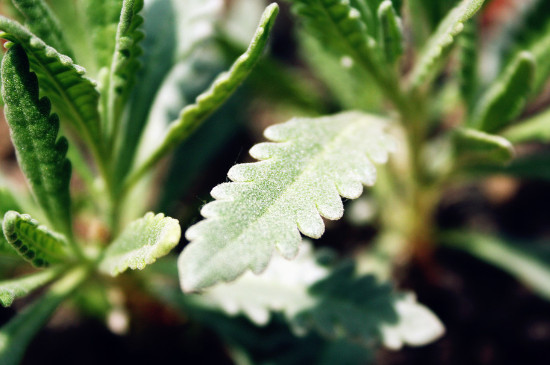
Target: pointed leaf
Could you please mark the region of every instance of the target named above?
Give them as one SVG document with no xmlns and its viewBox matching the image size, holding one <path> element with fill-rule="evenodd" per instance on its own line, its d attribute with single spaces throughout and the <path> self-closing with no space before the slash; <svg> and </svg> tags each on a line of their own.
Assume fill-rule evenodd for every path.
<svg viewBox="0 0 550 365">
<path fill-rule="evenodd" d="M 35 74 L 29 71 L 29 65 L 27 57 L 21 45 L 14 45 L 6 54 L 3 60 L 1 73 L 2 79 L 2 95 L 5 102 L 5 115 L 11 131 L 11 137 L 17 153 L 18 161 L 28 181 L 37 200 L 47 215 L 50 222 L 59 231 L 70 236 L 72 231 L 71 214 L 71 201 L 69 191 L 69 186 L 71 174 L 71 164 L 65 157 L 68 146 L 66 138 L 57 138 L 59 127 L 59 120 L 56 114 L 50 115 L 51 107 L 49 100 L 45 98 L 39 99 L 38 81 Z"/>
<path fill-rule="evenodd" d="M 127 101 L 135 82 L 136 74 L 140 66 L 138 59 L 142 52 L 139 42 L 145 37 L 140 27 L 143 23 L 143 18 L 139 13 L 143 7 L 143 0 L 124 0 L 119 23 L 117 28 L 115 49 L 110 70 L 108 94 L 108 116 L 107 120 L 108 136 L 115 139 L 120 123 L 120 117 L 124 106 Z"/>
<path fill-rule="evenodd" d="M 516 124 L 503 131 L 502 135 L 513 143 L 536 142 L 546 143 L 550 141 L 550 110 L 546 110 L 538 114 L 533 117 Z"/>
<path fill-rule="evenodd" d="M 5 365 L 15 365 L 19 364 L 24 354 L 26 348 L 37 332 L 43 327 L 59 305 L 65 299 L 85 280 L 87 273 L 85 269 L 81 268 L 76 268 L 65 276 L 53 284 L 47 293 L 38 300 L 33 303 L 12 319 L 0 329 L 0 364 Z"/>
<path fill-rule="evenodd" d="M 128 179 L 130 184 L 136 181 L 170 151 L 189 136 L 204 120 L 208 116 L 229 98 L 250 72 L 262 54 L 265 47 L 279 9 L 277 4 L 272 4 L 264 11 L 259 25 L 247 51 L 239 57 L 228 71 L 223 73 L 216 78 L 208 90 L 198 96 L 195 103 L 187 106 L 182 110 L 179 119 L 171 124 L 162 142 L 150 156 Z"/>
<path fill-rule="evenodd" d="M 466 128 L 457 130 L 454 134 L 453 138 L 455 153 L 455 158 L 459 164 L 471 165 L 474 164 L 486 164 L 490 163 L 503 164 L 510 161 L 514 157 L 515 153 L 513 146 L 509 141 L 502 137 L 485 133 L 475 130 Z"/>
<path fill-rule="evenodd" d="M 454 248 L 462 250 L 482 260 L 490 263 L 503 270 L 513 276 L 547 300 L 550 300 L 550 246 L 548 243 L 544 244 L 530 244 L 512 241 L 493 236 L 472 232 L 450 232 L 443 234 L 441 242 Z"/>
<path fill-rule="evenodd" d="M 380 46 L 384 51 L 387 61 L 392 64 L 396 61 L 403 52 L 403 31 L 400 17 L 397 15 L 392 3 L 390 0 L 383 1 L 378 9 L 378 15 L 380 26 Z"/>
<path fill-rule="evenodd" d="M 56 233 L 50 231 L 44 226 L 39 225 L 39 223 L 28 215 L 21 215 L 14 211 L 10 211 L 5 214 L 3 222 L 3 228 L 5 237 L 9 243 L 13 246 L 22 257 L 36 267 L 46 267 L 52 264 L 66 262 L 70 256 L 68 246 L 63 237 Z"/>
<path fill-rule="evenodd" d="M 112 276 L 116 276 L 128 269 L 143 269 L 146 265 L 154 263 L 157 259 L 168 254 L 170 250 L 178 244 L 181 234 L 181 229 L 177 220 L 167 217 L 162 214 L 153 215 L 150 211 L 142 218 L 130 223 L 120 236 L 108 247 L 99 265 L 101 271 Z"/>
<path fill-rule="evenodd" d="M 454 43 L 456 37 L 464 28 L 464 23 L 469 19 L 480 9 L 485 0 L 462 0 L 459 4 L 455 6 L 441 22 L 434 34 L 430 38 L 421 52 L 417 61 L 411 73 L 410 83 L 414 87 L 418 87 L 424 83 L 427 79 L 438 71 L 438 64 L 445 56 Z"/>
<path fill-rule="evenodd" d="M 0 282 L 0 303 L 5 307 L 9 307 L 15 299 L 25 296 L 34 290 L 48 283 L 55 278 L 61 273 L 61 267 L 45 270 L 12 280 L 5 280 Z"/>
<path fill-rule="evenodd" d="M 493 133 L 501 129 L 520 114 L 525 104 L 526 99 L 532 87 L 535 73 L 535 62 L 532 54 L 525 52 L 521 52 L 511 63 L 493 84 L 489 88 L 481 98 L 475 109 L 472 117 L 469 123 L 471 127 L 491 133 Z"/>
<path fill-rule="evenodd" d="M 387 124 L 378 118 L 355 111 L 317 119 L 294 119 L 286 123 L 270 127 L 264 132 L 267 138 L 278 143 L 262 143 L 253 147 L 250 152 L 252 156 L 263 161 L 233 166 L 227 175 L 234 182 L 217 185 L 210 194 L 217 200 L 204 206 L 200 213 L 207 219 L 190 228 L 185 237 L 191 241 L 179 258 L 180 281 L 184 291 L 198 290 L 212 285 L 220 281 L 231 281 L 249 269 L 258 274 L 266 268 L 275 247 L 287 259 L 295 257 L 301 240 L 299 231 L 310 237 L 317 238 L 323 234 L 324 224 L 321 216 L 332 220 L 340 218 L 344 212 L 340 196 L 356 198 L 362 193 L 362 184 L 373 185 L 376 178 L 376 170 L 373 162 L 384 163 L 388 157 L 388 150 L 393 149 L 393 140 L 384 130 Z"/>
<path fill-rule="evenodd" d="M 71 49 L 66 41 L 60 26 L 59 22 L 48 5 L 44 0 L 11 0 L 25 18 L 27 27 L 36 35 L 42 39 L 47 44 L 51 46 L 60 52 L 73 58 Z"/>
<path fill-rule="evenodd" d="M 93 81 L 85 77 L 85 69 L 73 63 L 71 58 L 56 51 L 15 21 L 0 16 L 0 29 L 4 31 L 0 37 L 21 45 L 25 50 L 29 58 L 31 68 L 38 76 L 41 88 L 50 99 L 60 106 L 59 110 L 66 112 L 70 123 L 74 123 L 75 127 L 92 147 L 95 155 L 99 154 L 100 149 L 99 134 L 99 117 L 98 106 L 99 94 L 95 88 Z"/>
<path fill-rule="evenodd" d="M 417 302 L 413 295 L 409 294 L 404 295 L 394 292 L 391 285 L 378 282 L 375 276 L 371 275 L 357 277 L 353 266 L 349 265 L 336 270 L 329 276 L 313 285 L 310 289 L 310 294 L 318 299 L 316 304 L 309 308 L 305 309 L 294 318 L 294 325 L 301 329 L 306 330 L 312 327 L 329 338 L 345 337 L 351 340 L 357 341 L 365 345 L 369 345 L 373 339 L 380 339 L 387 348 L 398 349 L 405 345 L 420 346 L 431 342 L 442 336 L 444 332 L 444 327 L 436 316 L 428 309 Z"/>
</svg>

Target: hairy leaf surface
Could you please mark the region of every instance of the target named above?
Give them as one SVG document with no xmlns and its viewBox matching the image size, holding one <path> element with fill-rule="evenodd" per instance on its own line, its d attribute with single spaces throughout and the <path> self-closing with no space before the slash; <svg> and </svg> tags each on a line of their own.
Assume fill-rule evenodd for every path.
<svg viewBox="0 0 550 365">
<path fill-rule="evenodd" d="M 67 244 L 62 236 L 50 231 L 44 226 L 39 225 L 39 223 L 28 215 L 21 215 L 14 211 L 9 211 L 4 215 L 3 226 L 4 234 L 9 243 L 15 248 L 22 257 L 36 267 L 45 267 L 51 264 L 65 262 L 70 256 L 70 252 Z"/>
<path fill-rule="evenodd" d="M 489 88 L 481 98 L 475 109 L 472 117 L 469 123 L 471 127 L 491 133 L 498 131 L 521 113 L 527 97 L 532 88 L 535 72 L 535 61 L 533 56 L 528 52 L 521 52 L 506 69 L 502 74 Z"/>
<path fill-rule="evenodd" d="M 179 119 L 171 124 L 162 142 L 137 171 L 129 179 L 135 180 L 147 171 L 167 153 L 184 140 L 216 109 L 227 100 L 248 75 L 262 54 L 267 42 L 279 9 L 277 4 L 270 4 L 263 13 L 260 23 L 246 52 L 239 57 L 228 71 L 221 74 L 216 78 L 208 90 L 198 96 L 195 103 L 187 106 L 181 111 Z"/>
<path fill-rule="evenodd" d="M 350 112 L 316 119 L 298 118 L 283 124 L 272 126 L 265 131 L 265 136 L 276 143 L 261 143 L 251 149 L 250 154 L 261 162 L 237 165 L 230 169 L 228 176 L 234 182 L 217 185 L 210 194 L 217 200 L 204 206 L 200 213 L 207 219 L 188 229 L 185 237 L 191 241 L 179 258 L 180 280 L 184 291 L 193 291 L 210 286 L 220 281 L 231 281 L 249 269 L 256 273 L 264 271 L 276 247 L 287 260 L 296 256 L 301 238 L 299 232 L 313 238 L 319 238 L 325 230 L 322 216 L 328 219 L 339 219 L 343 213 L 343 207 L 340 197 L 356 198 L 362 193 L 362 184 L 373 185 L 377 176 L 374 164 L 387 162 L 388 150 L 393 149 L 393 140 L 385 132 L 386 122 L 376 117 L 356 112 Z"/>
<path fill-rule="evenodd" d="M 34 290 L 48 283 L 60 274 L 61 268 L 53 268 L 24 276 L 16 279 L 1 281 L 0 284 L 0 303 L 5 307 L 9 307 L 15 299 L 25 296 Z"/>
<path fill-rule="evenodd" d="M 139 42 L 145 37 L 140 27 L 143 23 L 143 18 L 139 13 L 143 7 L 143 0 L 124 0 L 119 23 L 117 28 L 115 49 L 110 70 L 108 101 L 108 126 L 111 139 L 116 137 L 116 133 L 118 133 L 119 120 L 124 106 L 127 101 L 135 82 L 136 74 L 140 66 L 138 59 L 142 52 Z"/>
<path fill-rule="evenodd" d="M 70 122 L 79 130 L 84 138 L 90 143 L 96 155 L 100 149 L 99 134 L 99 117 L 98 106 L 99 94 L 95 88 L 94 82 L 84 76 L 85 69 L 73 63 L 71 58 L 56 51 L 15 21 L 0 16 L 0 29 L 4 31 L 0 37 L 21 45 L 25 50 L 29 58 L 31 68 L 38 76 L 41 88 L 50 99 L 60 106 L 60 110 L 66 112 Z"/>
<path fill-rule="evenodd" d="M 71 201 L 69 191 L 71 172 L 70 162 L 66 158 L 68 144 L 65 138 L 58 138 L 59 122 L 57 115 L 50 115 L 51 105 L 47 98 L 39 99 L 38 81 L 36 75 L 30 71 L 27 57 L 23 48 L 18 44 L 9 49 L 3 60 L 1 73 L 2 79 L 2 95 L 5 102 L 5 110 L 6 119 L 10 127 L 11 137 L 16 150 L 19 163 L 33 191 L 34 195 L 46 214 L 52 225 L 61 232 L 70 236 L 72 231 L 71 214 Z"/>
<path fill-rule="evenodd" d="M 128 269 L 143 269 L 146 265 L 154 263 L 157 259 L 165 255 L 178 244 L 181 234 L 181 229 L 177 220 L 160 214 L 155 215 L 150 212 L 143 217 L 129 224 L 119 237 L 108 247 L 99 265 L 100 270 L 112 276 L 116 276 Z"/>
<path fill-rule="evenodd" d="M 86 270 L 80 267 L 73 270 L 59 280 L 55 282 L 45 295 L 33 303 L 12 319 L 0 329 L 0 364 L 5 365 L 15 365 L 19 364 L 24 354 L 26 348 L 37 332 L 43 327 L 59 305 L 68 296 L 83 282 L 86 277 Z"/>
<path fill-rule="evenodd" d="M 59 22 L 48 5 L 44 0 L 12 0 L 17 9 L 22 13 L 26 20 L 26 24 L 31 31 L 46 43 L 62 53 L 72 57 L 72 51 L 66 41 L 60 26 Z"/>
<path fill-rule="evenodd" d="M 448 52 L 454 43 L 456 36 L 461 33 L 464 28 L 464 23 L 469 19 L 480 9 L 485 0 L 463 0 L 455 7 L 448 14 L 441 22 L 434 34 L 428 39 L 427 43 L 421 52 L 417 61 L 411 73 L 410 83 L 413 87 L 417 87 L 423 84 L 430 76 L 435 74 L 438 69 L 437 65 Z"/>
<path fill-rule="evenodd" d="M 20 211 L 19 205 L 16 201 L 11 191 L 4 187 L 0 187 L 0 255 L 17 255 L 17 251 L 8 243 L 4 235 L 2 225 L 4 215 L 6 212 L 11 210 Z"/>
<path fill-rule="evenodd" d="M 384 52 L 387 61 L 393 64 L 403 52 L 403 32 L 401 20 L 394 9 L 391 1 L 387 0 L 380 4 L 378 11 L 378 15 L 380 26 L 379 39 L 380 37 L 380 45 Z"/>
</svg>

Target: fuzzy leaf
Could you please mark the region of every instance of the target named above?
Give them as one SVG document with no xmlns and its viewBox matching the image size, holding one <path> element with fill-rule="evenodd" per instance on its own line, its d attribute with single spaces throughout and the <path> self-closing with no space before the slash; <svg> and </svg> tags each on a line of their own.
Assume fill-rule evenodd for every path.
<svg viewBox="0 0 550 365">
<path fill-rule="evenodd" d="M 60 26 L 59 22 L 48 5 L 44 0 L 12 0 L 17 9 L 22 13 L 26 20 L 26 25 L 32 32 L 58 51 L 71 57 L 72 57 L 72 51 L 66 41 Z"/>
<path fill-rule="evenodd" d="M 513 143 L 534 142 L 538 142 L 545 143 L 550 141 L 550 110 L 546 110 L 539 114 L 538 114 L 533 117 L 514 125 L 503 131 L 502 135 Z"/>
<path fill-rule="evenodd" d="M 0 283 L 0 303 L 5 307 L 10 307 L 15 299 L 25 296 L 34 290 L 48 283 L 60 274 L 61 270 L 60 268 L 53 268 L 51 269 L 45 270 L 15 279 L 2 281 Z"/>
<path fill-rule="evenodd" d="M 15 365 L 19 364 L 27 346 L 38 331 L 44 326 L 55 310 L 61 303 L 68 296 L 83 282 L 87 274 L 85 269 L 79 267 L 70 272 L 52 285 L 46 294 L 29 306 L 3 326 L 0 330 L 0 364 L 5 365 Z"/>
<path fill-rule="evenodd" d="M 143 18 L 139 13 L 143 7 L 143 0 L 124 0 L 116 35 L 116 43 L 110 71 L 108 99 L 108 126 L 111 139 L 115 138 L 120 124 L 119 120 L 124 106 L 127 101 L 135 82 L 136 74 L 141 65 L 138 59 L 142 52 L 139 42 L 145 37 L 140 27 L 143 23 Z"/>
<path fill-rule="evenodd" d="M 444 332 L 444 327 L 436 316 L 428 309 L 417 302 L 412 294 L 406 295 L 395 293 L 390 285 L 378 282 L 375 276 L 371 275 L 356 277 L 354 267 L 349 265 L 336 270 L 329 276 L 313 285 L 310 289 L 310 294 L 317 298 L 317 303 L 312 307 L 304 310 L 296 316 L 294 326 L 305 329 L 312 327 L 329 338 L 345 337 L 367 345 L 375 338 L 381 339 L 385 346 L 392 349 L 399 349 L 405 344 L 415 346 L 420 346 L 431 342 L 442 336 Z"/>
<path fill-rule="evenodd" d="M 187 106 L 182 110 L 179 119 L 171 124 L 162 142 L 144 163 L 130 176 L 129 181 L 136 181 L 141 175 L 147 171 L 171 150 L 189 136 L 204 120 L 209 115 L 227 100 L 248 75 L 260 57 L 267 43 L 269 35 L 278 12 L 278 5 L 274 3 L 267 7 L 263 14 L 255 34 L 246 52 L 239 57 L 228 71 L 221 74 L 216 78 L 208 90 L 198 96 L 195 103 Z"/>
<path fill-rule="evenodd" d="M 427 79 L 438 71 L 438 65 L 448 52 L 454 43 L 456 36 L 461 33 L 464 28 L 464 23 L 469 19 L 480 9 L 485 0 L 462 0 L 459 4 L 455 6 L 441 22 L 435 32 L 430 38 L 421 52 L 417 61 L 411 73 L 410 83 L 414 87 L 418 87 L 424 83 Z"/>
<path fill-rule="evenodd" d="M 86 18 L 86 23 L 92 42 L 94 56 L 98 70 L 111 65 L 113 56 L 115 49 L 117 28 L 120 18 L 122 4 L 122 0 L 83 0 Z"/>
<path fill-rule="evenodd" d="M 21 215 L 14 211 L 9 211 L 4 215 L 3 226 L 4 234 L 7 240 L 18 252 L 22 257 L 36 267 L 45 267 L 51 264 L 66 262 L 70 256 L 67 244 L 62 236 L 50 231 L 44 226 L 39 225 L 39 223 L 28 215 Z"/>
<path fill-rule="evenodd" d="M 45 98 L 39 99 L 39 91 L 37 78 L 35 74 L 29 71 L 29 65 L 27 57 L 21 45 L 14 45 L 6 54 L 3 60 L 1 73 L 2 79 L 2 95 L 5 102 L 5 115 L 11 131 L 11 137 L 17 153 L 18 161 L 30 185 L 37 200 L 47 215 L 49 220 L 56 230 L 70 236 L 72 231 L 71 214 L 71 202 L 69 188 L 71 173 L 71 164 L 65 157 L 68 146 L 67 140 L 63 137 L 58 139 L 59 120 L 56 114 L 50 115 L 51 107 L 49 100 Z"/>
<path fill-rule="evenodd" d="M 531 53 L 525 52 L 521 52 L 511 63 L 493 84 L 489 88 L 481 98 L 475 109 L 472 117 L 469 123 L 471 127 L 491 133 L 498 131 L 521 113 L 527 97 L 532 88 L 535 72 L 535 61 Z"/>
<path fill-rule="evenodd" d="M 380 26 L 380 40 L 379 42 L 381 47 L 384 51 L 387 61 L 392 64 L 396 61 L 403 52 L 403 31 L 400 17 L 397 15 L 395 10 L 391 1 L 387 0 L 381 3 L 378 9 L 378 15 Z"/>
<path fill-rule="evenodd" d="M 12 210 L 20 211 L 19 205 L 10 191 L 4 187 L 0 187 L 0 255 L 17 255 L 17 251 L 9 244 L 5 238 L 2 227 L 3 217 L 6 212 Z"/>
<path fill-rule="evenodd" d="M 482 260 L 490 263 L 503 270 L 516 278 L 524 284 L 546 299 L 550 301 L 550 246 L 548 243 L 541 245 L 510 241 L 498 237 L 486 235 L 478 233 L 477 232 L 450 232 L 443 234 L 441 242 L 454 248 L 462 250 Z"/>
<path fill-rule="evenodd" d="M 15 21 L 0 16 L 0 29 L 4 31 L 0 37 L 21 45 L 29 58 L 31 68 L 37 74 L 41 88 L 50 99 L 59 106 L 59 110 L 66 112 L 69 120 L 91 146 L 96 155 L 100 150 L 99 134 L 99 117 L 98 106 L 99 94 L 95 88 L 93 81 L 85 77 L 85 69 L 73 63 L 71 58 L 56 51 Z"/>
<path fill-rule="evenodd" d="M 340 197 L 356 198 L 362 193 L 362 184 L 373 185 L 377 176 L 374 163 L 385 163 L 393 146 L 393 139 L 384 132 L 386 125 L 380 118 L 356 112 L 350 112 L 316 119 L 298 118 L 283 124 L 272 126 L 265 131 L 265 136 L 276 143 L 262 143 L 255 146 L 249 151 L 252 156 L 263 161 L 237 165 L 230 169 L 228 176 L 234 182 L 217 185 L 210 194 L 217 200 L 204 206 L 200 213 L 207 219 L 187 229 L 186 238 L 191 241 L 179 258 L 180 281 L 184 291 L 198 290 L 212 285 L 220 281 L 231 281 L 249 269 L 258 274 L 266 268 L 275 247 L 287 259 L 295 257 L 301 240 L 299 231 L 312 238 L 319 238 L 325 232 L 322 216 L 328 219 L 339 219 L 343 213 L 343 207 Z"/>
<path fill-rule="evenodd" d="M 515 153 L 513 146 L 509 141 L 502 137 L 481 132 L 476 130 L 466 128 L 457 130 L 454 134 L 453 139 L 455 151 L 455 158 L 459 163 L 469 165 L 479 163 L 484 164 L 491 163 L 502 164 L 508 162 L 514 157 Z"/>
<path fill-rule="evenodd" d="M 178 244 L 181 234 L 181 229 L 177 220 L 160 214 L 155 215 L 150 212 L 143 217 L 129 224 L 119 237 L 106 249 L 104 256 L 99 265 L 101 271 L 112 276 L 116 276 L 129 268 L 142 270 L 146 265 L 154 263 L 157 259 L 168 254 L 170 250 Z"/>
</svg>

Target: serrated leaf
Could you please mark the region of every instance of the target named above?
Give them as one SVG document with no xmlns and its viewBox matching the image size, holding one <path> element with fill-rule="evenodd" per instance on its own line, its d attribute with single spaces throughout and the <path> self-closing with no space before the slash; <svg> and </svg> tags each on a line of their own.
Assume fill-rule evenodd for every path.
<svg viewBox="0 0 550 365">
<path fill-rule="evenodd" d="M 441 22 L 435 32 L 429 39 L 421 52 L 415 65 L 411 72 L 410 83 L 412 87 L 418 87 L 423 84 L 426 80 L 437 72 L 439 68 L 437 66 L 441 60 L 448 52 L 454 43 L 456 36 L 461 33 L 464 28 L 464 23 L 469 19 L 480 9 L 485 0 L 462 0 L 459 4 L 455 6 Z"/>
<path fill-rule="evenodd" d="M 394 9 L 391 1 L 385 0 L 380 5 L 378 9 L 378 16 L 380 27 L 379 37 L 380 39 L 379 43 L 384 52 L 387 61 L 392 64 L 396 62 L 396 61 L 403 52 L 403 32 L 401 20 Z"/>
<path fill-rule="evenodd" d="M 66 41 L 58 20 L 48 5 L 44 0 L 11 0 L 25 18 L 27 27 L 36 35 L 42 39 L 47 44 L 51 46 L 60 52 L 69 56 L 69 57 L 73 57 L 71 48 L 69 46 Z"/>
<path fill-rule="evenodd" d="M 76 268 L 65 276 L 53 284 L 47 293 L 9 321 L 0 330 L 0 364 L 5 365 L 15 365 L 19 364 L 24 354 L 26 348 L 37 332 L 43 327 L 59 305 L 65 299 L 85 280 L 87 273 L 85 269 L 81 268 Z"/>
<path fill-rule="evenodd" d="M 278 5 L 274 3 L 267 7 L 263 14 L 255 34 L 246 52 L 239 57 L 227 72 L 220 74 L 214 81 L 208 90 L 198 96 L 195 103 L 187 106 L 181 111 L 179 119 L 171 124 L 163 139 L 159 139 L 163 142 L 152 152 L 150 156 L 128 179 L 130 183 L 135 181 L 170 151 L 189 136 L 204 120 L 209 115 L 227 100 L 248 75 L 260 57 L 266 45 L 278 11 Z"/>
<path fill-rule="evenodd" d="M 95 155 L 99 155 L 101 150 L 99 117 L 98 106 L 99 94 L 95 88 L 93 81 L 85 77 L 85 69 L 73 63 L 71 58 L 56 51 L 15 21 L 0 16 L 0 29 L 4 31 L 0 37 L 21 45 L 29 58 L 31 68 L 37 74 L 41 88 L 52 101 L 59 105 L 59 109 L 67 113 L 68 122 L 73 124 L 83 137 L 90 145 Z"/>
<path fill-rule="evenodd" d="M 50 222 L 56 229 L 70 237 L 72 233 L 71 212 L 71 202 L 69 188 L 71 173 L 71 166 L 69 161 L 65 158 L 68 146 L 67 140 L 61 136 L 58 140 L 59 120 L 56 114 L 50 114 L 51 106 L 47 98 L 39 99 L 38 81 L 36 75 L 30 71 L 27 57 L 21 45 L 14 45 L 7 52 L 2 62 L 2 95 L 5 102 L 4 112 L 11 131 L 11 137 L 17 153 L 18 161 L 31 187 L 35 197 L 45 212 Z"/>
<path fill-rule="evenodd" d="M 490 263 L 503 270 L 513 276 L 547 300 L 550 300 L 550 246 L 547 242 L 544 244 L 528 244 L 520 242 L 516 242 L 498 237 L 474 232 L 462 231 L 444 233 L 441 238 L 441 242 L 454 248 L 462 250 L 482 260 Z"/>
<path fill-rule="evenodd" d="M 507 124 L 521 113 L 527 97 L 532 88 L 535 72 L 535 61 L 531 53 L 521 51 L 518 55 L 484 94 L 476 106 L 471 119 L 467 125 L 486 132 L 493 133 L 503 128 Z"/>
<path fill-rule="evenodd" d="M 357 277 L 353 266 L 349 265 L 336 270 L 329 276 L 313 285 L 310 289 L 310 294 L 317 298 L 317 303 L 312 307 L 304 310 L 295 317 L 294 326 L 305 329 L 314 328 L 321 333 L 331 338 L 345 337 L 368 346 L 374 338 L 382 341 L 387 348 L 398 349 L 405 345 L 420 346 L 431 342 L 442 336 L 444 332 L 444 327 L 436 316 L 425 307 L 418 303 L 412 294 L 405 295 L 394 292 L 391 285 L 384 283 L 379 283 L 374 275 L 361 276 Z"/>
<path fill-rule="evenodd" d="M 50 231 L 28 215 L 21 215 L 14 211 L 9 211 L 4 215 L 3 226 L 4 234 L 7 240 L 17 251 L 22 257 L 36 267 L 46 267 L 52 264 L 66 262 L 70 257 L 70 252 L 67 244 L 63 236 Z"/>
<path fill-rule="evenodd" d="M 83 5 L 85 10 L 86 20 L 86 26 L 91 37 L 93 48 L 93 53 L 98 71 L 111 65 L 113 56 L 115 49 L 117 26 L 120 19 L 122 4 L 122 0 L 84 0 Z"/>
<path fill-rule="evenodd" d="M 550 141 L 550 110 L 546 110 L 526 120 L 524 120 L 508 128 L 502 132 L 502 135 L 513 143 L 536 142 L 546 143 Z"/>
<path fill-rule="evenodd" d="M 155 215 L 150 212 L 143 217 L 129 224 L 121 234 L 106 250 L 102 259 L 99 265 L 99 269 L 103 272 L 112 276 L 116 276 L 129 268 L 142 270 L 145 266 L 153 263 L 159 258 L 168 254 L 170 250 L 178 244 L 181 234 L 181 229 L 177 220 L 160 214 Z"/>
<path fill-rule="evenodd" d="M 139 42 L 144 38 L 144 33 L 139 29 L 143 22 L 143 18 L 139 13 L 143 7 L 143 0 L 124 0 L 116 34 L 116 38 L 115 49 L 110 70 L 108 94 L 108 115 L 106 128 L 108 137 L 114 139 L 117 135 L 120 123 L 120 117 L 126 102 L 135 83 L 136 74 L 141 65 L 138 59 L 142 52 Z"/>
<path fill-rule="evenodd" d="M 5 307 L 10 307 L 15 299 L 25 296 L 34 290 L 48 283 L 59 275 L 62 269 L 58 268 L 52 268 L 50 269 L 27 275 L 16 279 L 6 280 L 0 282 L 0 303 Z"/>
<path fill-rule="evenodd" d="M 394 141 L 385 131 L 386 123 L 377 117 L 357 112 L 350 112 L 316 119 L 297 118 L 283 124 L 272 126 L 265 131 L 265 136 L 270 140 L 279 143 L 261 143 L 250 149 L 250 154 L 261 162 L 237 165 L 230 169 L 228 176 L 234 182 L 217 185 L 210 194 L 217 200 L 204 206 L 200 213 L 207 219 L 188 229 L 185 237 L 192 242 L 185 248 L 179 260 L 180 280 L 184 292 L 205 288 L 221 281 L 231 281 L 249 269 L 258 274 L 266 268 L 275 247 L 287 260 L 296 256 L 301 239 L 299 232 L 314 239 L 323 235 L 324 225 L 321 216 L 332 220 L 340 218 L 344 212 L 340 197 L 356 198 L 362 193 L 362 184 L 373 185 L 377 176 L 374 163 L 385 163 Z"/>
<path fill-rule="evenodd" d="M 515 155 L 515 151 L 512 144 L 504 138 L 496 135 L 494 135 L 471 129 L 465 128 L 456 130 L 453 136 L 453 141 L 455 154 L 455 158 L 459 164 L 471 165 L 474 164 L 486 164 L 490 163 L 503 164 L 509 162 Z"/>
</svg>

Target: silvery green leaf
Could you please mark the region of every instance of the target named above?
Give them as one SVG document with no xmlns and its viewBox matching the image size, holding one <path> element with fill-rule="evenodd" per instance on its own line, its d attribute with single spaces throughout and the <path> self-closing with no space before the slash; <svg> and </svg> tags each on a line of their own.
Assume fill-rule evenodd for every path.
<svg viewBox="0 0 550 365">
<path fill-rule="evenodd" d="M 57 267 L 20 277 L 15 279 L 6 280 L 0 281 L 0 303 L 5 307 L 9 307 L 15 299 L 25 296 L 34 290 L 46 284 L 59 275 L 61 271 L 59 267 Z"/>
</svg>

